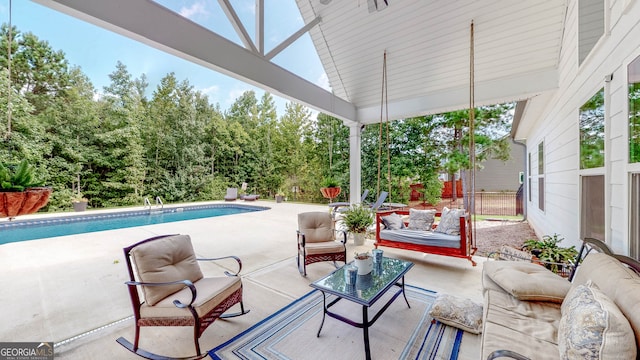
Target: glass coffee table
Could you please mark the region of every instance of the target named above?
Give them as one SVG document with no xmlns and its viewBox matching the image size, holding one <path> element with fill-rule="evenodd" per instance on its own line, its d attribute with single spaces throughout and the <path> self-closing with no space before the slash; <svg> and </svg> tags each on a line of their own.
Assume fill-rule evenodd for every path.
<svg viewBox="0 0 640 360">
<path fill-rule="evenodd" d="M 383 257 L 380 264 L 374 264 L 372 273 L 365 275 L 358 275 L 355 284 L 347 284 L 345 274 L 348 264 L 334 271 L 328 275 L 310 284 L 310 286 L 321 291 L 323 295 L 323 317 L 317 335 L 319 338 L 326 315 L 356 327 L 363 329 L 366 359 L 371 359 L 368 330 L 401 293 L 406 303 L 410 307 L 404 291 L 404 275 L 414 266 L 412 262 L 391 258 Z M 330 308 L 343 299 L 362 305 L 362 322 L 357 322 L 330 311 Z M 369 318 L 368 309 L 393 287 L 399 287 L 393 295 L 378 311 L 373 317 Z M 337 296 L 327 304 L 327 294 Z"/>
</svg>

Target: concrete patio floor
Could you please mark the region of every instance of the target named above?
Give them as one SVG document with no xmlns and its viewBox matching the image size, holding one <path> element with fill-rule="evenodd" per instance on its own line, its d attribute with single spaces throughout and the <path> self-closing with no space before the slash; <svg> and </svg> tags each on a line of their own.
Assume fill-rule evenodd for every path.
<svg viewBox="0 0 640 360">
<path fill-rule="evenodd" d="M 264 211 L 59 237 L 0 245 L 0 304 L 0 337 L 1 341 L 53 341 L 60 344 L 55 349 L 55 359 L 140 359 L 114 341 L 121 336 L 133 341 L 132 309 L 125 283 L 127 274 L 122 248 L 141 240 L 161 234 L 177 233 L 190 234 L 198 257 L 234 255 L 242 258 L 245 307 L 251 311 L 248 315 L 224 321 L 218 320 L 207 329 L 200 340 L 203 351 L 215 347 L 310 291 L 309 284 L 334 269 L 330 262 L 308 265 L 308 277 L 301 277 L 297 270 L 295 236 L 298 213 L 308 211 L 327 211 L 327 206 L 261 201 L 246 203 L 241 204 L 267 206 L 272 209 Z M 484 258 L 475 258 L 479 265 L 473 268 L 468 260 L 383 248 L 386 256 L 402 258 L 414 262 L 415 266 L 406 276 L 406 283 L 435 291 L 463 296 L 482 303 L 481 272 Z M 142 328 L 140 347 L 163 355 L 184 356 L 193 354 L 192 328 Z M 465 332 L 459 359 L 477 359 L 480 352 L 480 338 Z M 347 253 L 350 261 L 355 250 L 364 251 L 373 249 L 373 240 L 369 239 L 361 247 L 348 240 Z M 202 263 L 204 276 L 220 274 L 223 269 L 219 265 Z"/>
</svg>

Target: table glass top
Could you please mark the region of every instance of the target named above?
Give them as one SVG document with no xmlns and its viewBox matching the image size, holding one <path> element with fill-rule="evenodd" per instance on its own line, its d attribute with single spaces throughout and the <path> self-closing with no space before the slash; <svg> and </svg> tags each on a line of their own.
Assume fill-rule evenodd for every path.
<svg viewBox="0 0 640 360">
<path fill-rule="evenodd" d="M 398 259 L 384 257 L 381 264 L 374 264 L 373 269 L 370 274 L 364 275 L 358 275 L 354 285 L 348 284 L 346 282 L 345 272 L 347 267 L 351 263 L 336 270 L 330 274 L 310 284 L 311 287 L 345 298 L 364 305 L 371 305 L 385 292 L 399 280 L 414 264 L 411 262 Z"/>
</svg>

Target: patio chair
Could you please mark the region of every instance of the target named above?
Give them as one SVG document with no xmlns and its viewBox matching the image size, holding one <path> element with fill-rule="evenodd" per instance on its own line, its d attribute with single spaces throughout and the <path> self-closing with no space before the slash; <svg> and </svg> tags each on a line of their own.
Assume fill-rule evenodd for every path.
<svg viewBox="0 0 640 360">
<path fill-rule="evenodd" d="M 206 259 L 196 259 L 190 237 L 186 235 L 162 235 L 139 242 L 123 249 L 129 274 L 130 280 L 126 282 L 132 303 L 135 322 L 135 336 L 133 345 L 121 336 L 116 341 L 135 354 L 150 359 L 170 359 L 167 357 L 158 355 L 139 348 L 140 326 L 192 326 L 194 330 L 194 341 L 197 355 L 192 358 L 201 358 L 207 355 L 201 353 L 199 339 L 205 330 L 218 318 L 228 318 L 246 314 L 242 299 L 243 289 L 241 280 L 238 275 L 242 267 L 240 259 L 234 256 Z M 225 271 L 226 276 L 204 277 L 197 260 L 221 260 L 230 259 L 237 261 L 238 271 L 234 274 Z M 239 302 L 240 313 L 222 314 Z"/>
<path fill-rule="evenodd" d="M 594 238 L 584 238 L 581 247 L 575 260 L 574 265 L 568 278 L 569 281 L 572 281 L 579 266 L 583 259 L 592 251 L 603 253 L 612 256 L 614 255 L 613 251 L 602 241 Z"/>
<path fill-rule="evenodd" d="M 346 232 L 340 231 L 342 235 L 340 241 L 336 241 L 336 233 L 333 220 L 330 214 L 326 212 L 307 212 L 298 214 L 297 247 L 297 262 L 299 270 L 302 276 L 307 276 L 306 266 L 313 263 L 323 261 L 333 261 L 335 266 L 337 267 L 336 261 L 341 261 L 346 263 Z"/>
<path fill-rule="evenodd" d="M 238 189 L 236 188 L 227 188 L 227 192 L 223 199 L 226 201 L 234 201 L 237 199 L 238 195 Z"/>
</svg>

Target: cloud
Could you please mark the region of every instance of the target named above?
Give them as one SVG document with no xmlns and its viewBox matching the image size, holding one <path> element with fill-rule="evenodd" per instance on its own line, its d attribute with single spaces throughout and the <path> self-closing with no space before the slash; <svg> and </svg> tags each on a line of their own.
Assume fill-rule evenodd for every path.
<svg viewBox="0 0 640 360">
<path fill-rule="evenodd" d="M 192 19 L 199 15 L 206 16 L 210 13 L 206 10 L 204 1 L 198 1 L 194 3 L 189 7 L 182 7 L 179 12 L 181 16 L 194 20 Z"/>
<path fill-rule="evenodd" d="M 328 91 L 331 91 L 331 88 L 327 74 L 323 72 L 316 82 L 317 85 Z"/>
</svg>

